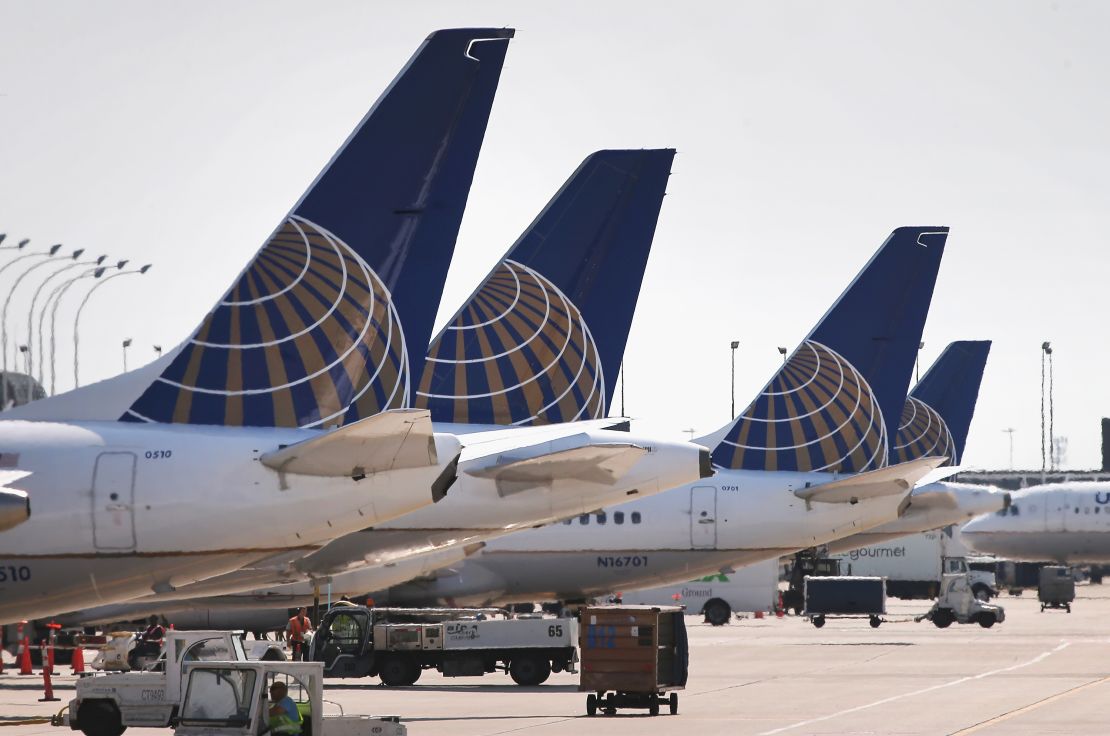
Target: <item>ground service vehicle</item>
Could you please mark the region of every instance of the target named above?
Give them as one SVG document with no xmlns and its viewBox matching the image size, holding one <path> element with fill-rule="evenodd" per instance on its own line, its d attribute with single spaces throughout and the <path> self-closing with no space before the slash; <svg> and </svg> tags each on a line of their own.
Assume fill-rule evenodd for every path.
<svg viewBox="0 0 1110 736">
<path fill-rule="evenodd" d="M 867 617 L 872 628 L 878 628 L 886 611 L 886 581 L 879 577 L 820 576 L 806 578 L 804 587 L 805 607 L 803 613 L 817 629 L 826 623 L 826 617 L 842 618 Z"/>
<path fill-rule="evenodd" d="M 471 617 L 463 618 L 468 609 L 441 609 L 369 608 L 358 606 L 336 606 L 325 614 L 310 645 L 310 659 L 323 663 L 325 675 L 331 677 L 354 677 L 379 676 L 384 684 L 390 686 L 412 685 L 418 680 L 423 669 L 435 669 L 447 677 L 480 676 L 500 669 L 507 672 L 518 685 L 527 686 L 541 685 L 552 672 L 574 671 L 578 625 L 574 619 L 545 618 L 488 619 L 497 609 L 469 609 Z"/>
<path fill-rule="evenodd" d="M 1000 606 L 981 601 L 974 593 L 972 581 L 968 573 L 943 575 L 941 594 L 930 610 L 922 616 L 916 617 L 914 621 L 930 620 L 939 628 L 946 628 L 954 622 L 962 624 L 977 623 L 984 628 L 990 628 L 996 623 L 1001 623 L 1005 617 L 1004 609 Z"/>
<path fill-rule="evenodd" d="M 70 702 L 68 724 L 74 730 L 80 730 L 87 736 L 115 736 L 129 726 L 168 727 L 181 698 L 182 669 L 186 663 L 198 661 L 246 661 L 248 658 L 238 633 L 223 631 L 172 631 L 165 637 L 160 656 L 143 671 L 130 671 L 135 663 L 133 636 L 114 636 L 103 646 L 94 665 L 106 673 L 77 679 L 75 698 Z M 272 642 L 263 657 L 285 656 Z"/>
<path fill-rule="evenodd" d="M 1041 604 L 1041 612 L 1048 608 L 1065 608 L 1070 613 L 1070 605 L 1075 597 L 1075 581 L 1070 569 L 1065 566 L 1045 566 L 1040 569 L 1038 584 L 1038 599 Z"/>
<path fill-rule="evenodd" d="M 622 605 L 637 604 L 646 605 L 681 604 L 691 613 L 703 613 L 706 622 L 716 626 L 728 623 L 734 613 L 759 611 L 764 612 L 774 611 L 778 593 L 778 560 L 769 560 L 733 570 L 720 572 L 680 584 L 622 592 L 619 601 Z"/>
<path fill-rule="evenodd" d="M 900 538 L 894 541 L 873 545 L 833 556 L 840 560 L 841 570 L 848 575 L 885 577 L 887 581 L 887 593 L 893 597 L 907 599 L 923 599 L 936 597 L 940 589 L 942 576 L 946 574 L 967 573 L 968 569 L 965 557 L 969 551 L 954 534 L 950 528 Z M 987 600 L 997 594 L 994 575 L 986 571 L 971 571 L 973 590 L 980 599 Z"/>
<path fill-rule="evenodd" d="M 303 736 L 406 736 L 407 729 L 397 716 L 323 715 L 322 665 L 312 662 L 197 662 L 187 664 L 184 671 L 185 693 L 175 725 L 176 736 L 243 736 L 247 734 L 281 733 L 270 720 L 268 693 L 273 682 L 283 682 L 297 707 L 301 722 L 299 733 Z"/>
<path fill-rule="evenodd" d="M 678 712 L 678 690 L 684 689 L 688 673 L 688 646 L 684 618 L 685 610 L 679 606 L 622 606 L 590 606 L 581 610 L 581 637 L 582 667 L 579 690 L 589 692 L 586 702 L 587 715 L 594 716 L 600 708 L 606 715 L 613 715 L 618 708 L 646 708 L 652 716 L 658 715 L 661 705 L 666 704 L 672 716 Z"/>
</svg>

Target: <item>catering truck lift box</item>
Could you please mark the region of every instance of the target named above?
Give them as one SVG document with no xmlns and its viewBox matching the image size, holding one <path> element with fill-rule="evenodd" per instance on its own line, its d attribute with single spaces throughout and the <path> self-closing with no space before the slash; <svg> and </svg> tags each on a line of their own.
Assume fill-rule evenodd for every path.
<svg viewBox="0 0 1110 736">
<path fill-rule="evenodd" d="M 820 628 L 825 624 L 827 617 L 841 618 L 868 617 L 872 627 L 877 628 L 882 622 L 881 616 L 886 613 L 886 580 L 880 577 L 845 576 L 825 577 L 805 578 L 805 609 L 803 613 L 815 627 Z"/>
<path fill-rule="evenodd" d="M 925 599 L 938 597 L 943 575 L 968 573 L 966 558 L 970 551 L 959 539 L 957 530 L 950 526 L 946 529 L 908 536 L 839 554 L 832 557 L 840 560 L 840 569 L 845 575 L 883 577 L 887 579 L 887 595 L 904 599 Z M 974 594 L 982 600 L 987 600 L 996 594 L 994 574 L 983 571 L 971 571 Z"/>
<path fill-rule="evenodd" d="M 1048 608 L 1065 608 L 1070 613 L 1070 605 L 1075 597 L 1075 581 L 1070 569 L 1065 566 L 1044 566 L 1039 570 L 1038 591 L 1038 599 L 1041 604 L 1041 612 Z"/>
<path fill-rule="evenodd" d="M 684 689 L 688 672 L 688 646 L 684 618 L 684 608 L 679 606 L 623 606 L 589 606 L 581 609 L 580 628 L 581 674 L 579 691 L 589 692 L 586 703 L 587 715 L 594 716 L 599 709 L 607 715 L 613 715 L 618 708 L 647 708 L 652 716 L 658 715 L 661 705 L 667 704 L 671 715 L 678 714 L 678 690 Z"/>
<path fill-rule="evenodd" d="M 779 560 L 775 559 L 703 577 L 686 583 L 622 592 L 619 601 L 609 601 L 624 604 L 669 605 L 679 604 L 684 605 L 689 613 L 702 613 L 707 623 L 718 626 L 728 623 L 734 614 L 744 612 L 772 612 L 777 604 Z"/>
<path fill-rule="evenodd" d="M 487 618 L 498 613 L 497 609 L 397 608 L 371 608 L 347 605 L 334 607 L 324 615 L 310 645 L 310 659 L 323 663 L 325 677 L 356 677 L 379 676 L 386 686 L 412 685 L 418 680 L 423 669 L 435 669 L 447 676 L 480 676 L 500 669 L 507 672 L 518 685 L 532 686 L 542 684 L 552 672 L 573 671 L 576 659 L 577 623 L 572 619 L 539 618 L 501 619 Z"/>
</svg>

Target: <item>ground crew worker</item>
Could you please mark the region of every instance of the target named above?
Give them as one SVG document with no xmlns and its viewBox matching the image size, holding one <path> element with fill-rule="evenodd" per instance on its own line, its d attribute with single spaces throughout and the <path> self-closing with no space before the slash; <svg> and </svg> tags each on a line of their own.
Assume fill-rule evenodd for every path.
<svg viewBox="0 0 1110 736">
<path fill-rule="evenodd" d="M 136 656 L 156 656 L 160 653 L 165 634 L 165 628 L 160 624 L 157 616 L 151 615 L 148 621 L 149 624 L 147 628 L 140 636 L 135 648 Z"/>
<path fill-rule="evenodd" d="M 271 684 L 269 693 L 271 705 L 268 712 L 268 724 L 272 733 L 291 735 L 300 734 L 302 730 L 302 717 L 294 701 L 288 695 L 287 684 L 277 681 Z"/>
<path fill-rule="evenodd" d="M 297 614 L 289 620 L 287 627 L 288 635 L 288 640 L 292 648 L 292 657 L 293 661 L 304 661 L 307 654 L 305 644 L 305 634 L 313 630 L 312 622 L 306 617 L 306 608 L 302 607 L 297 610 Z"/>
</svg>

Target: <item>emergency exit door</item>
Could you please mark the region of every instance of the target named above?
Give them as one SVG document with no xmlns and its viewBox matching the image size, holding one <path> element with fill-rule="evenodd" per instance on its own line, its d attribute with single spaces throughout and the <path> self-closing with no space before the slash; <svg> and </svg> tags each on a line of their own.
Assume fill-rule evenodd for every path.
<svg viewBox="0 0 1110 736">
<path fill-rule="evenodd" d="M 690 490 L 691 542 L 692 548 L 715 548 L 717 539 L 716 518 L 716 487 L 708 486 L 695 486 Z"/>
<path fill-rule="evenodd" d="M 94 545 L 97 549 L 112 550 L 133 550 L 136 544 L 134 521 L 134 483 L 136 456 L 128 452 L 100 453 L 94 467 L 92 498 L 92 514 Z"/>
</svg>

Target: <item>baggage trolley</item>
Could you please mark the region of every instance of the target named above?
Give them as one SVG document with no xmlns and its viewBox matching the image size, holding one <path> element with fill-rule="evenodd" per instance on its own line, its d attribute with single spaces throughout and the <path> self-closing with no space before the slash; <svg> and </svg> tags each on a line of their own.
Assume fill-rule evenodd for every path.
<svg viewBox="0 0 1110 736">
<path fill-rule="evenodd" d="M 623 708 L 647 709 L 651 715 L 659 715 L 661 706 L 666 705 L 672 715 L 678 713 L 678 690 L 684 689 L 688 673 L 688 646 L 682 606 L 588 606 L 581 611 L 580 630 L 580 691 L 587 692 L 586 713 L 592 717 L 600 711 L 608 716 Z"/>
<path fill-rule="evenodd" d="M 1075 581 L 1069 568 L 1065 566 L 1045 566 L 1040 569 L 1038 581 L 1038 599 L 1041 605 L 1042 612 L 1047 608 L 1059 609 L 1064 608 L 1069 614 L 1071 610 L 1070 605 L 1075 597 Z"/>
</svg>

